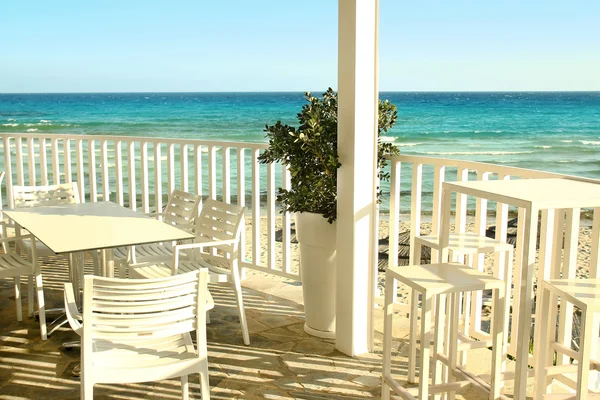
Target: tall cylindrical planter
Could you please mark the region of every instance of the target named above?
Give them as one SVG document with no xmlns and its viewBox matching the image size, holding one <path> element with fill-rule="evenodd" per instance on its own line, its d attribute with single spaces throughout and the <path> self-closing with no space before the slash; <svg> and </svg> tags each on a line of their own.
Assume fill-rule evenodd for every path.
<svg viewBox="0 0 600 400">
<path fill-rule="evenodd" d="M 336 269 L 336 223 L 331 224 L 320 214 L 302 212 L 304 213 L 296 213 L 296 234 L 299 245 L 301 274 L 305 312 L 305 321 L 304 330 L 311 335 L 324 338 L 335 338 L 335 303 L 336 293 L 335 289 Z"/>
</svg>

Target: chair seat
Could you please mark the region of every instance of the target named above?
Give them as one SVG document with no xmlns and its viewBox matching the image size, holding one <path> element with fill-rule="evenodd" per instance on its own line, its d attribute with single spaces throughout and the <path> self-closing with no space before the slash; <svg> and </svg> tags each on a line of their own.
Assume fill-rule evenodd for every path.
<svg viewBox="0 0 600 400">
<path fill-rule="evenodd" d="M 543 281 L 543 285 L 549 290 L 558 296 L 564 297 L 581 308 L 584 306 L 594 310 L 592 311 L 600 310 L 600 278 L 589 278 L 587 279 L 555 279 Z"/>
<path fill-rule="evenodd" d="M 32 263 L 14 253 L 9 253 L 7 254 L 0 254 L 0 277 L 14 277 L 26 275 L 32 275 L 34 268 Z"/>
<path fill-rule="evenodd" d="M 139 245 L 135 245 L 135 250 L 136 262 L 142 262 L 146 259 L 172 259 L 173 255 L 173 248 L 170 242 L 163 243 L 155 243 Z M 114 257 L 117 259 L 127 259 L 128 255 L 128 249 L 125 247 L 122 247 L 114 249 Z M 185 251 L 181 253 L 180 257 L 184 259 L 187 257 Z"/>
<path fill-rule="evenodd" d="M 184 369 L 190 369 L 190 374 L 199 360 L 189 333 L 146 340 L 124 341 L 93 340 L 93 365 L 94 373 L 102 375 L 101 381 L 105 383 L 124 383 L 161 380 L 181 376 Z M 185 366 L 187 360 L 189 366 Z"/>
<path fill-rule="evenodd" d="M 455 253 L 466 254 L 489 253 L 500 251 L 512 251 L 513 247 L 511 244 L 470 232 L 465 233 L 456 233 L 450 234 L 448 248 Z M 416 236 L 414 240 L 428 247 L 439 250 L 439 237 L 436 235 L 427 235 L 423 236 Z"/>
<path fill-rule="evenodd" d="M 440 263 L 438 264 L 416 265 L 388 268 L 386 272 L 388 277 L 392 277 L 397 279 L 401 282 L 422 293 L 427 292 L 433 294 L 442 294 L 493 289 L 502 289 L 505 285 L 503 281 L 465 265 L 456 263 Z"/>
<path fill-rule="evenodd" d="M 132 278 L 147 278 L 145 279 L 162 278 L 171 276 L 173 263 L 171 262 L 154 262 L 150 263 L 143 263 L 130 266 L 130 273 Z M 208 268 L 209 272 L 209 283 L 220 283 L 229 281 L 228 277 L 230 274 L 228 270 L 216 266 L 202 260 L 196 260 L 192 261 L 180 261 L 177 270 L 179 274 L 195 271 L 201 268 Z"/>
</svg>

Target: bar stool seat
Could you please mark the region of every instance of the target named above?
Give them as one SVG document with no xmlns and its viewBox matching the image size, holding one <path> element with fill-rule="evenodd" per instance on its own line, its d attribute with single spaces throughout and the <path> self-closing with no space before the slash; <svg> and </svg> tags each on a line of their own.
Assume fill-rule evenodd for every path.
<svg viewBox="0 0 600 400">
<path fill-rule="evenodd" d="M 489 253 L 509 251 L 513 252 L 513 246 L 508 243 L 470 232 L 463 233 L 452 233 L 449 237 L 448 250 L 453 256 L 462 255 L 471 255 L 485 253 Z M 415 236 L 415 247 L 413 251 L 415 258 L 415 262 L 419 263 L 417 256 L 421 254 L 421 247 L 425 246 L 440 251 L 439 240 L 439 236 L 435 235 L 425 235 L 423 236 Z"/>
<path fill-rule="evenodd" d="M 567 398 L 576 399 L 600 398 L 600 393 L 588 393 L 589 374 L 590 368 L 600 371 L 600 361 L 591 359 L 592 342 L 598 340 L 598 330 L 594 331 L 594 317 L 600 314 L 600 278 L 591 279 L 555 279 L 542 281 L 540 286 L 539 305 L 541 307 L 540 320 L 536 325 L 546 328 L 535 332 L 536 336 L 534 352 L 536 356 L 536 382 L 534 399 L 555 399 L 565 398 L 565 394 L 547 394 L 548 387 L 552 382 L 553 377 L 561 378 L 560 381 L 575 390 L 575 395 Z M 556 296 L 561 298 L 560 314 L 568 301 L 581 310 L 581 325 L 579 343 L 579 351 L 572 350 L 570 346 L 566 346 L 554 340 L 556 336 Z M 558 361 L 564 355 L 574 359 L 578 363 L 553 366 L 553 355 L 556 350 Z M 576 373 L 577 380 L 573 381 L 565 375 Z"/>
<path fill-rule="evenodd" d="M 448 244 L 445 250 L 448 254 L 442 257 L 441 261 L 457 262 L 460 256 L 472 257 L 481 254 L 492 254 L 497 253 L 504 254 L 502 261 L 494 265 L 494 276 L 505 281 L 506 285 L 506 297 L 508 306 L 511 292 L 513 256 L 514 246 L 508 243 L 471 232 L 450 233 Z M 466 296 L 463 300 L 464 304 L 462 318 L 462 333 L 467 336 L 471 336 L 481 340 L 488 340 L 490 336 L 481 330 L 479 317 L 476 310 L 480 309 L 483 301 L 481 291 L 470 296 Z M 435 235 L 415 236 L 415 244 L 413 250 L 413 260 L 419 265 L 423 246 L 436 250 L 441 252 L 439 236 Z M 411 309 L 410 316 L 412 325 L 416 325 L 417 306 L 411 297 Z M 505 309 L 505 325 L 504 329 L 508 337 L 509 319 L 510 313 Z M 461 353 L 460 364 L 466 364 L 466 353 Z M 469 258 L 466 264 L 472 266 L 472 258 Z M 410 374 L 411 382 L 414 377 Z M 436 262 L 441 260 L 431 260 Z M 415 354 L 413 349 L 411 354 Z"/>
<path fill-rule="evenodd" d="M 465 384 L 456 381 L 457 376 L 465 379 L 467 384 L 475 383 L 477 387 L 488 387 L 492 398 L 498 398 L 500 389 L 501 364 L 503 358 L 505 294 L 505 284 L 502 280 L 464 265 L 456 263 L 440 263 L 438 264 L 405 266 L 387 268 L 386 277 L 384 320 L 384 353 L 382 387 L 382 399 L 390 399 L 390 388 L 404 399 L 427 399 L 430 393 L 448 392 L 452 394 Z M 459 310 L 461 293 L 484 290 L 494 290 L 493 307 L 497 308 L 492 325 L 492 356 L 491 383 L 487 384 L 457 366 Z M 402 387 L 391 375 L 391 355 L 393 300 L 393 289 L 398 281 L 410 287 L 411 291 L 420 293 L 422 297 L 420 340 L 420 376 L 417 397 L 413 392 Z M 440 341 L 434 338 L 434 370 L 436 357 L 447 364 L 450 370 L 446 384 L 429 387 L 429 375 L 431 352 L 433 300 L 439 295 L 450 295 L 452 299 L 450 310 L 450 333 L 448 358 L 442 354 Z M 435 319 L 436 329 L 438 329 L 444 316 L 436 314 Z M 416 327 L 411 324 L 410 335 L 417 335 Z"/>
</svg>

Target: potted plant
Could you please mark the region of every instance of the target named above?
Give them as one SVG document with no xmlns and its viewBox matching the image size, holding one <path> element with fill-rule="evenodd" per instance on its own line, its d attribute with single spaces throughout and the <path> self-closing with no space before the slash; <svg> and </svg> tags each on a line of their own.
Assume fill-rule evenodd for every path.
<svg viewBox="0 0 600 400">
<path fill-rule="evenodd" d="M 282 212 L 295 212 L 296 222 L 296 232 L 299 245 L 301 274 L 305 309 L 305 331 L 316 336 L 332 338 L 335 333 L 335 275 L 336 228 L 335 224 L 337 209 L 337 169 L 341 166 L 337 151 L 337 95 L 330 87 L 320 98 L 312 96 L 309 92 L 305 93 L 306 102 L 297 116 L 299 124 L 298 128 L 277 122 L 273 125 L 266 125 L 265 132 L 269 142 L 269 148 L 259 156 L 259 162 L 264 163 L 280 162 L 288 167 L 291 177 L 291 186 L 289 190 L 280 188 L 277 197 Z M 379 100 L 379 138 L 395 125 L 397 114 L 396 106 L 387 101 Z M 384 174 L 380 171 L 385 164 L 384 154 L 399 154 L 398 150 L 392 143 L 378 141 L 378 158 L 379 178 L 384 180 L 389 178 L 389 174 Z"/>
</svg>

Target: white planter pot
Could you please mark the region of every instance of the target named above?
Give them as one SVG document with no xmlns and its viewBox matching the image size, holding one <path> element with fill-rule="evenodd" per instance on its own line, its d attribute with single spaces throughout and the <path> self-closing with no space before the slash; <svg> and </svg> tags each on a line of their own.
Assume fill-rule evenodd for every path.
<svg viewBox="0 0 600 400">
<path fill-rule="evenodd" d="M 300 254 L 300 264 L 305 313 L 305 323 L 304 330 L 311 335 L 324 338 L 335 338 L 335 303 L 336 293 L 335 289 L 336 271 L 336 223 L 330 224 L 321 214 L 305 213 L 296 213 L 296 232 Z"/>
</svg>

